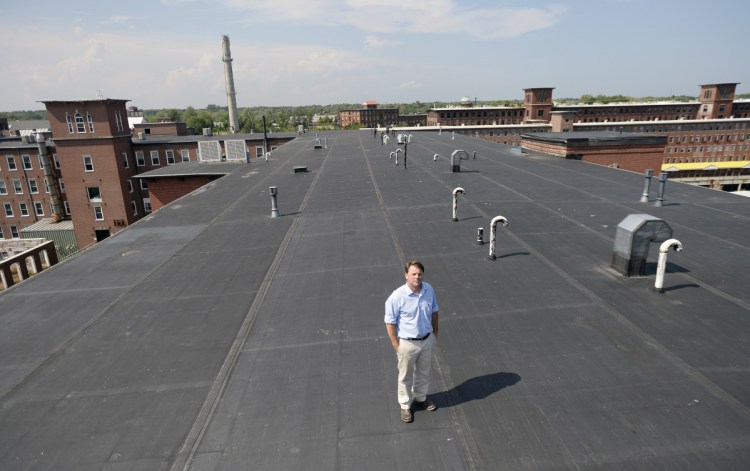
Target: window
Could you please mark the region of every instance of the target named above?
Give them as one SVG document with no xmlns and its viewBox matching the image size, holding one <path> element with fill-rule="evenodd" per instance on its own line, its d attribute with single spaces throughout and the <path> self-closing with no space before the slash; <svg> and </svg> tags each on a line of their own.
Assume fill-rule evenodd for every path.
<svg viewBox="0 0 750 471">
<path fill-rule="evenodd" d="M 30 156 L 31 155 L 25 154 L 27 155 L 22 155 L 22 159 L 23 167 L 26 170 L 31 170 L 33 169 L 32 162 Z"/>
<path fill-rule="evenodd" d="M 181 152 L 182 161 L 189 161 L 190 159 L 189 153 L 189 149 L 182 149 Z"/>
<path fill-rule="evenodd" d="M 13 212 L 12 205 L 9 203 L 4 203 L 3 206 L 4 206 L 4 210 L 6 217 L 13 217 L 14 213 Z"/>
<path fill-rule="evenodd" d="M 88 198 L 90 202 L 101 202 L 102 198 L 99 187 L 88 187 L 87 190 Z"/>
<path fill-rule="evenodd" d="M 93 207 L 95 219 L 96 221 L 100 221 L 104 220 L 103 211 L 102 207 L 100 206 L 95 206 Z"/>
<path fill-rule="evenodd" d="M 63 179 L 60 178 L 59 180 L 58 178 L 58 182 L 60 186 L 60 191 L 61 193 L 65 193 L 66 192 L 65 185 Z"/>
<path fill-rule="evenodd" d="M 36 180 L 34 179 L 29 179 L 28 182 L 29 190 L 31 194 L 38 194 L 39 192 L 38 186 Z"/>
<path fill-rule="evenodd" d="M 83 158 L 84 168 L 85 172 L 93 172 L 94 170 L 92 157 L 89 155 L 84 155 Z"/>
<path fill-rule="evenodd" d="M 8 257 L 7 252 L 0 252 L 0 259 L 6 258 Z M 0 239 L 4 239 L 4 234 L 2 228 L 2 226 L 0 226 Z"/>
<path fill-rule="evenodd" d="M 94 123 L 93 118 L 90 113 L 87 113 L 87 119 L 89 131 L 90 133 L 94 133 Z"/>
<path fill-rule="evenodd" d="M 150 200 L 150 198 L 143 198 L 144 208 L 145 212 L 148 213 L 152 212 L 152 208 Z"/>
<path fill-rule="evenodd" d="M 115 112 L 115 118 L 116 130 L 121 131 L 123 130 L 123 124 L 122 117 L 120 111 L 116 111 L 118 112 Z"/>
<path fill-rule="evenodd" d="M 175 165 L 174 152 L 173 150 L 165 150 L 167 166 L 168 165 Z"/>
<path fill-rule="evenodd" d="M 131 179 L 126 182 L 128 183 L 128 187 L 129 193 L 133 193 L 133 187 Z"/>
<path fill-rule="evenodd" d="M 83 116 L 80 113 L 76 112 L 75 117 L 76 128 L 78 133 L 85 133 L 85 128 Z"/>
<path fill-rule="evenodd" d="M 7 187 L 5 182 L 4 180 L 0 180 L 0 195 L 7 195 L 8 193 Z"/>
<path fill-rule="evenodd" d="M 21 215 L 22 216 L 26 217 L 29 216 L 29 212 L 28 207 L 26 203 L 19 203 L 19 207 Z"/>
<path fill-rule="evenodd" d="M 122 154 L 123 160 L 122 160 L 124 169 L 125 168 L 129 168 L 129 161 L 128 156 L 126 152 L 123 152 Z"/>
<path fill-rule="evenodd" d="M 54 166 L 56 169 L 60 169 L 60 163 L 57 154 L 53 154 L 53 158 Z"/>
<path fill-rule="evenodd" d="M 131 207 L 133 216 L 137 216 L 138 214 L 137 205 L 135 201 L 131 200 Z"/>
<path fill-rule="evenodd" d="M 17 226 L 13 225 L 11 225 L 10 228 L 11 232 L 11 236 L 13 239 L 17 239 L 20 238 L 19 233 Z"/>
<path fill-rule="evenodd" d="M 22 185 L 21 180 L 15 179 L 11 181 L 14 187 L 15 194 L 24 194 Z"/>
<path fill-rule="evenodd" d="M 69 203 L 66 199 L 63 203 L 64 209 L 66 215 L 70 215 L 71 214 L 70 210 Z"/>
<path fill-rule="evenodd" d="M 73 123 L 71 118 L 67 112 L 66 115 L 66 119 L 68 130 L 69 133 L 73 133 L 74 131 Z"/>
<path fill-rule="evenodd" d="M 16 171 L 17 169 L 16 163 L 14 157 L 15 156 L 6 156 L 6 158 L 8 166 L 9 171 Z"/>
<path fill-rule="evenodd" d="M 141 190 L 147 190 L 148 188 L 148 183 L 144 180 L 146 179 L 139 179 L 140 187 Z"/>
<path fill-rule="evenodd" d="M 136 165 L 139 166 L 144 166 L 145 164 L 145 160 L 143 151 L 136 151 L 135 153 L 136 161 Z"/>
<path fill-rule="evenodd" d="M 151 150 L 150 153 L 152 165 L 160 165 L 159 155 L 157 150 Z"/>
<path fill-rule="evenodd" d="M 257 147 L 255 148 L 256 152 L 256 158 L 260 158 L 259 159 L 264 157 L 263 148 L 264 147 Z"/>
<path fill-rule="evenodd" d="M 42 202 L 34 202 L 35 212 L 36 215 L 39 216 L 44 216 L 44 208 Z"/>
</svg>

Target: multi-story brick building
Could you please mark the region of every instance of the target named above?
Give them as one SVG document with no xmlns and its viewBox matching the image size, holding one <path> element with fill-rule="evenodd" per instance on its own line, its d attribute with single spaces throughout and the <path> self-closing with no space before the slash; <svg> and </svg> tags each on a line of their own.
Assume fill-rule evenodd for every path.
<svg viewBox="0 0 750 471">
<path fill-rule="evenodd" d="M 134 178 L 137 174 L 185 161 L 231 161 L 246 162 L 259 157 L 294 138 L 292 133 L 257 134 L 205 135 L 190 135 L 184 123 L 138 124 L 133 132 L 128 125 L 127 99 L 97 99 L 69 101 L 44 101 L 48 113 L 50 133 L 39 135 L 50 139 L 40 148 L 33 137 L 6 138 L 0 141 L 0 238 L 20 238 L 24 229 L 33 231 L 35 223 L 48 223 L 53 211 L 52 195 L 59 194 L 61 216 L 72 221 L 77 247 L 82 248 L 118 232 L 152 211 L 146 180 Z M 45 149 L 51 158 L 47 177 L 43 168 L 40 149 Z M 50 232 L 55 225 L 45 225 L 45 231 Z"/>
<path fill-rule="evenodd" d="M 351 109 L 338 111 L 337 116 L 337 121 L 341 127 L 355 126 L 368 127 L 381 127 L 393 125 L 399 121 L 399 108 L 378 108 L 378 103 L 373 101 L 365 101 L 362 109 Z"/>
<path fill-rule="evenodd" d="M 699 99 L 693 102 L 662 102 L 555 105 L 552 98 L 553 87 L 524 89 L 523 106 L 477 107 L 465 97 L 457 107 L 434 108 L 427 111 L 427 130 L 435 128 L 477 137 L 512 146 L 522 146 L 523 136 L 541 132 L 585 132 L 600 131 L 640 133 L 650 133 L 666 137 L 660 170 L 669 172 L 671 179 L 718 188 L 738 189 L 750 187 L 750 100 L 734 100 L 737 83 L 701 84 Z"/>
</svg>

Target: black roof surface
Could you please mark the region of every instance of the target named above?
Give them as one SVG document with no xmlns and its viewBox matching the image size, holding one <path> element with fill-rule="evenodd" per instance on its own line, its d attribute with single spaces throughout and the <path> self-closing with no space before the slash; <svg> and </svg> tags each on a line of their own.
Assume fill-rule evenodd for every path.
<svg viewBox="0 0 750 471">
<path fill-rule="evenodd" d="M 645 183 L 642 175 L 577 161 L 519 155 L 506 146 L 448 133 L 415 133 L 408 147 L 408 168 L 394 166 L 395 138 L 385 148 L 369 131 L 325 133 L 327 147 L 315 150 L 312 132 L 278 148 L 269 160 L 236 166 L 230 173 L 72 258 L 0 294 L 0 470 L 76 470 L 429 470 L 632 470 L 746 470 L 750 459 L 750 292 L 748 288 L 750 200 L 718 191 L 668 181 L 663 208 L 653 206 L 656 185 L 652 185 L 651 203 L 638 203 Z M 440 333 L 431 397 L 440 407 L 436 412 L 416 411 L 414 424 L 400 422 L 396 397 L 396 361 L 383 325 L 383 302 L 402 281 L 405 258 L 420 258 L 440 301 Z M 669 254 L 663 294 L 652 291 L 658 244 L 652 243 L 646 276 L 626 278 L 609 268 L 617 224 L 631 213 L 664 218 L 685 250 Z M 490 221 L 500 214 L 510 223 L 498 229 L 495 261 L 488 259 L 489 244 L 475 245 L 478 226 L 489 241 Z M 448 157 L 457 148 L 478 155 L 462 162 L 462 173 L 452 173 Z M 451 193 L 457 186 L 466 189 L 458 202 L 458 222 L 451 221 Z M 271 218 L 269 186 L 277 186 L 280 217 Z M 299 164 L 309 167 L 306 173 L 292 172 Z"/>
</svg>

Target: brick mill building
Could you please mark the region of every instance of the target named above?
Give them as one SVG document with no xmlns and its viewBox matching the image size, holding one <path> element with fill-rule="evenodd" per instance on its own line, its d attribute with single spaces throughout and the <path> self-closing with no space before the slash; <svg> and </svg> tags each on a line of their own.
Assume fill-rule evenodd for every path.
<svg viewBox="0 0 750 471">
<path fill-rule="evenodd" d="M 378 108 L 378 103 L 373 101 L 365 101 L 360 109 L 349 109 L 337 111 L 337 119 L 340 126 L 345 128 L 350 126 L 373 127 L 382 127 L 392 125 L 399 121 L 399 108 Z"/>
<path fill-rule="evenodd" d="M 475 106 L 471 100 L 463 98 L 458 106 L 431 109 L 427 111 L 427 126 L 419 129 L 455 132 L 517 147 L 525 147 L 524 139 L 540 138 L 536 133 L 596 132 L 652 134 L 665 137 L 660 163 L 654 167 L 655 172 L 669 172 L 670 179 L 714 188 L 735 189 L 750 188 L 750 100 L 735 100 L 736 83 L 701 84 L 699 99 L 693 102 L 656 102 L 560 105 L 553 104 L 553 87 L 525 88 L 523 104 L 516 106 Z M 624 160 L 613 155 L 606 165 L 629 166 Z M 529 144 L 536 149 L 538 144 Z"/>
<path fill-rule="evenodd" d="M 116 233 L 150 213 L 153 209 L 147 180 L 135 178 L 138 174 L 183 162 L 250 162 L 294 138 L 293 133 L 274 133 L 265 137 L 261 134 L 192 135 L 183 123 L 160 123 L 136 125 L 132 131 L 128 125 L 127 99 L 96 99 L 65 101 L 43 101 L 47 109 L 50 132 L 3 138 L 0 143 L 0 238 L 13 239 L 24 237 L 26 233 L 56 239 L 56 245 L 83 248 Z M 49 164 L 46 168 L 42 164 L 45 151 L 48 155 Z M 69 249 L 63 256 L 71 254 Z"/>
</svg>

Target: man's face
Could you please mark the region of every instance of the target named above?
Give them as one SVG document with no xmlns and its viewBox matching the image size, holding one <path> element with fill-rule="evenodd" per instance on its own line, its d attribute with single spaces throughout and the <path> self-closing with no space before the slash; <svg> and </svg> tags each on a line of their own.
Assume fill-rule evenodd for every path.
<svg viewBox="0 0 750 471">
<path fill-rule="evenodd" d="M 421 286 L 423 277 L 423 272 L 418 266 L 412 265 L 405 274 L 407 284 L 412 291 L 417 292 L 421 290 Z"/>
</svg>

